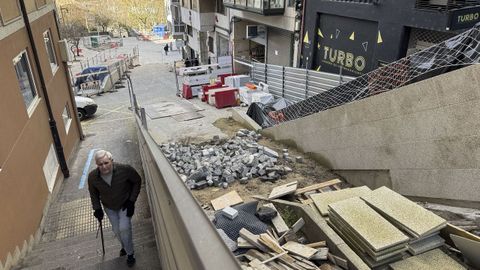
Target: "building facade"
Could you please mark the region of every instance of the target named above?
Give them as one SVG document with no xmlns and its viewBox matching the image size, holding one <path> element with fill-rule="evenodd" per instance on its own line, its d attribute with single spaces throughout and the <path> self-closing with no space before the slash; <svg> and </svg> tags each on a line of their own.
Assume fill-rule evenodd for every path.
<svg viewBox="0 0 480 270">
<path fill-rule="evenodd" d="M 472 26 L 480 20 L 480 6 L 478 1 L 430 0 L 406 0 L 402 1 L 386 0 L 306 0 L 304 15 L 304 28 L 301 40 L 302 55 L 301 66 L 310 69 L 334 73 L 340 73 L 351 76 L 359 76 L 386 64 L 443 41 Z"/>
<path fill-rule="evenodd" d="M 184 60 L 198 59 L 199 64 L 209 64 L 207 41 L 208 42 L 208 31 L 214 31 L 215 21 L 215 0 L 180 0 L 181 12 L 181 19 L 184 24 L 185 22 L 184 45 L 183 49 L 184 51 Z"/>
<path fill-rule="evenodd" d="M 181 12 L 180 1 L 178 0 L 168 0 L 164 2 L 166 6 L 165 10 L 167 11 L 167 27 L 171 34 L 171 38 L 172 38 L 179 41 L 183 40 L 183 34 L 185 31 L 185 24 L 182 22 L 181 17 Z M 176 46 L 179 47 L 181 46 Z"/>
<path fill-rule="evenodd" d="M 257 62 L 283 66 L 297 66 L 300 24 L 301 18 L 297 13 L 297 8 L 296 1 L 290 0 L 251 1 L 237 0 L 223 0 L 225 6 L 230 8 L 230 18 L 232 31 L 233 53 L 234 58 Z"/>
<path fill-rule="evenodd" d="M 0 74 L 2 85 L 0 104 L 0 112 L 3 116 L 0 121 L 1 138 L 0 143 L 0 200 L 4 208 L 0 222 L 0 269 L 7 269 L 27 251 L 40 236 L 44 211 L 48 208 L 50 198 L 57 190 L 62 179 L 69 176 L 68 164 L 82 135 L 80 123 L 76 114 L 76 108 L 65 64 L 62 60 L 55 8 L 53 0 L 24 0 L 24 6 L 17 0 L 1 0 L 0 6 Z"/>
<path fill-rule="evenodd" d="M 277 65 L 294 66 L 298 65 L 301 17 L 296 4 L 299 1 L 291 0 L 251 1 L 235 0 L 181 0 L 181 19 L 185 24 L 184 45 L 184 59 L 199 59 L 199 64 L 216 63 L 219 57 L 226 56 L 245 61 L 253 61 Z M 235 65 L 236 72 L 241 72 L 243 68 L 239 65 Z"/>
</svg>

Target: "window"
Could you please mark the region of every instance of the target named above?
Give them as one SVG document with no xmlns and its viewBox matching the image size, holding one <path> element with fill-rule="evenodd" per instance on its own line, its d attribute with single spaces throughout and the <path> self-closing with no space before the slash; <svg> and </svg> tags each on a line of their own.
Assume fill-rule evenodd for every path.
<svg viewBox="0 0 480 270">
<path fill-rule="evenodd" d="M 15 68 L 17 79 L 19 83 L 21 93 L 28 112 L 30 115 L 32 110 L 34 101 L 37 96 L 37 94 L 31 71 L 30 65 L 26 51 L 21 53 L 21 54 L 14 58 L 13 63 Z"/>
<path fill-rule="evenodd" d="M 58 67 L 53 44 L 51 36 L 50 30 L 47 30 L 43 35 L 44 40 L 47 53 L 52 71 L 54 74 Z"/>
<path fill-rule="evenodd" d="M 187 26 L 187 34 L 191 36 L 193 36 L 193 31 L 192 26 L 188 25 Z"/>
<path fill-rule="evenodd" d="M 214 53 L 214 41 L 213 37 L 208 37 L 208 46 L 209 52 Z"/>
<path fill-rule="evenodd" d="M 216 0 L 216 13 L 219 13 L 225 15 L 225 7 L 223 3 L 223 0 Z"/>
<path fill-rule="evenodd" d="M 55 181 L 57 174 L 59 166 L 58 161 L 55 150 L 53 144 L 51 144 L 48 154 L 44 162 L 43 169 L 44 174 L 47 185 L 49 191 L 52 192 L 55 184 Z"/>
<path fill-rule="evenodd" d="M 69 107 L 69 104 L 67 103 L 64 108 L 63 113 L 62 111 L 62 116 L 64 123 L 65 128 L 66 130 L 67 135 L 72 119 Z"/>
<path fill-rule="evenodd" d="M 284 0 L 270 0 L 270 7 L 271 9 L 276 8 L 284 8 Z"/>
</svg>

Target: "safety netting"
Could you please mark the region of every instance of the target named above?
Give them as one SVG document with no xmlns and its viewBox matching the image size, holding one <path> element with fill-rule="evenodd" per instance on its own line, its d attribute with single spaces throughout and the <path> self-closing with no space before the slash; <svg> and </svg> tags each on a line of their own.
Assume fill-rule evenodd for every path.
<svg viewBox="0 0 480 270">
<path fill-rule="evenodd" d="M 269 126 L 296 119 L 335 107 L 395 89 L 425 79 L 466 66 L 479 63 L 480 57 L 480 25 L 478 24 L 473 28 L 438 44 L 413 54 L 372 71 L 344 84 L 301 101 L 277 111 L 265 110 L 263 112 Z"/>
</svg>

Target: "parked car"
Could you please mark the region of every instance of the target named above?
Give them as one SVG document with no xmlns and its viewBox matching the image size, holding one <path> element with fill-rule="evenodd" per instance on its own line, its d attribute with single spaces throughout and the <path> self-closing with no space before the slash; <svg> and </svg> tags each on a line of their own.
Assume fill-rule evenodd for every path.
<svg viewBox="0 0 480 270">
<path fill-rule="evenodd" d="M 96 111 L 98 106 L 93 99 L 85 97 L 77 96 L 75 96 L 75 101 L 77 106 L 78 116 L 80 120 L 83 120 L 95 114 Z"/>
</svg>

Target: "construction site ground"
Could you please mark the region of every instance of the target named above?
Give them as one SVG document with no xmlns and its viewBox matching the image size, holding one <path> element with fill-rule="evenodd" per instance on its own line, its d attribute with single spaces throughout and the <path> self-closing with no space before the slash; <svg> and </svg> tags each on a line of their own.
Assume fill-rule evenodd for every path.
<svg viewBox="0 0 480 270">
<path fill-rule="evenodd" d="M 282 154 L 283 149 L 288 149 L 290 156 L 294 157 L 299 156 L 303 156 L 303 162 L 289 162 L 280 158 L 278 164 L 287 166 L 293 169 L 293 171 L 275 182 L 266 181 L 264 182 L 257 178 L 252 179 L 246 184 L 241 184 L 237 181 L 230 185 L 226 189 L 219 187 L 210 187 L 200 190 L 192 190 L 192 193 L 202 205 L 209 204 L 211 200 L 231 191 L 235 190 L 245 202 L 253 200 L 250 195 L 259 195 L 268 197 L 273 187 L 295 181 L 297 181 L 299 188 L 339 177 L 327 169 L 318 164 L 316 161 L 309 158 L 295 148 L 287 146 L 272 140 L 266 137 L 262 137 L 257 143 L 266 146 Z M 238 130 L 244 128 L 242 125 L 231 118 L 221 118 L 212 123 L 229 137 L 233 137 Z"/>
</svg>

